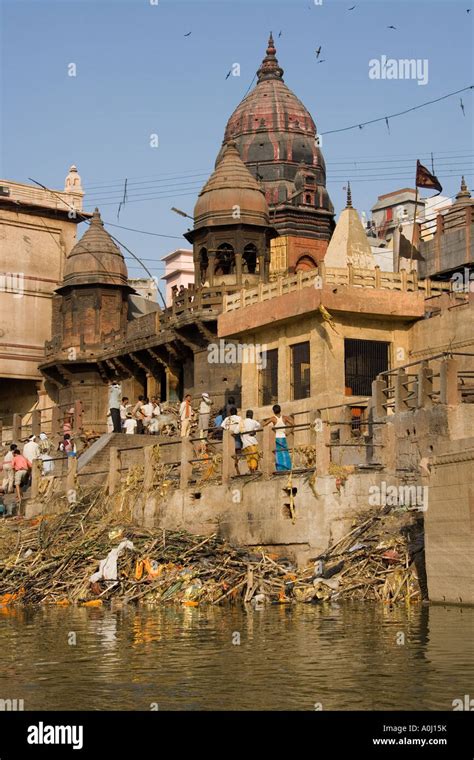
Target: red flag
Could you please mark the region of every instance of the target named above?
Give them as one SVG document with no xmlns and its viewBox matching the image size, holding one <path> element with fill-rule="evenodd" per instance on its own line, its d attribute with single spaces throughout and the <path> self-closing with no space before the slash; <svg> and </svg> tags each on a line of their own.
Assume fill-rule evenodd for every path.
<svg viewBox="0 0 474 760">
<path fill-rule="evenodd" d="M 438 193 L 441 193 L 442 187 L 436 176 L 429 172 L 427 168 L 421 164 L 419 160 L 417 160 L 416 173 L 416 186 L 422 188 L 430 189 L 434 189 L 438 190 Z"/>
</svg>

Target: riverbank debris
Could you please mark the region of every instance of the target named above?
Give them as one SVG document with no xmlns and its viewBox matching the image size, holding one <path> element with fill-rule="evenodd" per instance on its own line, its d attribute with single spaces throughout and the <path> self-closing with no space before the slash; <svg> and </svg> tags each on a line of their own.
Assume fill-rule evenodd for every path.
<svg viewBox="0 0 474 760">
<path fill-rule="evenodd" d="M 379 514 L 357 520 L 351 530 L 303 569 L 297 569 L 296 564 L 264 550 L 233 547 L 216 535 L 197 536 L 182 530 L 147 529 L 125 521 L 124 516 L 105 511 L 102 499 L 89 497 L 63 513 L 27 519 L 19 517 L 0 521 L 0 605 L 41 604 L 97 606 L 109 603 L 177 603 L 191 608 L 203 603 L 214 604 L 241 602 L 259 608 L 267 604 L 314 603 L 342 599 L 369 600 L 393 603 L 421 601 L 417 572 L 420 567 L 410 549 L 410 536 L 414 521 L 411 514 Z M 417 547 L 421 549 L 417 530 Z"/>
</svg>

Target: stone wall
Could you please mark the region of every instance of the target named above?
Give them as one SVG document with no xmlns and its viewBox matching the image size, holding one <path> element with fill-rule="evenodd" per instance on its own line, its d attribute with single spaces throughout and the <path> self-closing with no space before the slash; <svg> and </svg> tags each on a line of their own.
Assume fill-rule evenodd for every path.
<svg viewBox="0 0 474 760">
<path fill-rule="evenodd" d="M 434 460 L 429 489 L 429 506 L 425 518 L 426 564 L 428 579 L 429 597 L 431 601 L 474 604 L 474 437 L 447 442 L 441 446 Z"/>
<path fill-rule="evenodd" d="M 235 481 L 228 486 L 220 485 L 207 486 L 203 491 L 198 487 L 175 491 L 169 494 L 166 503 L 154 492 L 136 501 L 133 519 L 147 527 L 174 530 L 187 530 L 200 535 L 217 534 L 235 545 L 257 547 L 261 546 L 303 564 L 325 551 L 327 547 L 352 529 L 357 514 L 375 510 L 368 503 L 369 487 L 379 482 L 380 473 L 351 474 L 345 483 L 337 487 L 335 478 L 327 476 L 315 478 L 312 483 L 309 476 L 292 476 L 291 487 L 298 489 L 294 495 L 294 522 L 289 509 L 289 474 L 278 476 L 266 481 Z"/>
</svg>

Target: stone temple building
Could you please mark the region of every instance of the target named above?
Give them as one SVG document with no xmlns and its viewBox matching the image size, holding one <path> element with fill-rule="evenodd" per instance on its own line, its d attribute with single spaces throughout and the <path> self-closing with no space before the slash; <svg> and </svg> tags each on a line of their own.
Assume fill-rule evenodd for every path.
<svg viewBox="0 0 474 760">
<path fill-rule="evenodd" d="M 280 235 L 272 241 L 271 271 L 276 273 L 300 271 L 312 268 L 323 258 L 334 227 L 334 209 L 326 189 L 326 167 L 319 145 L 316 126 L 310 113 L 283 80 L 283 71 L 278 62 L 273 38 L 270 33 L 266 55 L 257 73 L 257 84 L 237 107 L 229 119 L 225 130 L 223 147 L 217 158 L 218 164 L 229 141 L 235 141 L 241 157 L 253 176 L 261 182 L 270 210 L 272 223 Z"/>
</svg>

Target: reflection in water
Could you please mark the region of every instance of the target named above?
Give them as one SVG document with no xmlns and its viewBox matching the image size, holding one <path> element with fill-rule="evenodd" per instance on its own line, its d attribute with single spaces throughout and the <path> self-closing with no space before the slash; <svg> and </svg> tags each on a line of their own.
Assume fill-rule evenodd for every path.
<svg viewBox="0 0 474 760">
<path fill-rule="evenodd" d="M 400 710 L 452 709 L 452 701 L 472 692 L 474 609 L 444 606 L 399 608 L 368 604 L 343 603 L 328 605 L 271 606 L 261 610 L 234 608 L 123 607 L 116 610 L 87 608 L 63 608 L 15 609 L 0 617 L 0 647 L 2 662 L 0 677 L 0 699 L 24 699 L 26 709 L 53 710 L 97 709 L 149 710 L 152 703 L 158 703 L 160 710 L 260 710 L 313 710 L 316 703 L 321 703 L 324 710 Z"/>
</svg>

